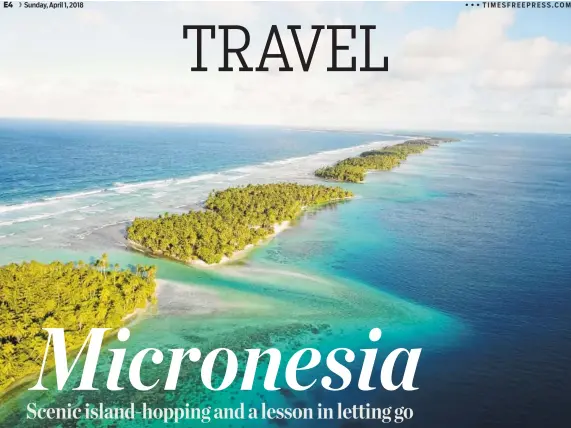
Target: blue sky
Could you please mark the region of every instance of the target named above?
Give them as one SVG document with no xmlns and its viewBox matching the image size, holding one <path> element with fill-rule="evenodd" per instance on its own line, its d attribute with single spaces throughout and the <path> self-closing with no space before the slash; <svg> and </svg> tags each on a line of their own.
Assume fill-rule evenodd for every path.
<svg viewBox="0 0 571 428">
<path fill-rule="evenodd" d="M 87 2 L 82 10 L 45 11 L 24 9 L 0 10 L 0 116 L 70 119 L 272 124 L 323 127 L 488 130 L 492 131 L 571 132 L 571 32 L 566 28 L 571 21 L 571 9 L 497 10 L 467 7 L 464 2 L 386 2 L 316 3 L 302 2 L 278 3 L 120 2 L 110 3 Z M 192 73 L 189 69 L 193 62 L 194 41 L 182 40 L 182 25 L 198 23 L 245 25 L 252 33 L 252 44 L 245 57 L 252 62 L 258 61 L 270 26 L 275 23 L 283 28 L 284 44 L 296 71 L 292 73 L 219 73 Z M 311 43 L 310 24 L 377 24 L 373 45 L 373 57 L 389 56 L 390 65 L 388 73 L 327 73 L 323 71 L 330 61 L 330 34 L 322 34 L 310 73 L 301 72 L 292 42 L 285 31 L 285 24 L 302 24 L 302 43 Z M 221 36 L 205 45 L 205 62 L 218 66 L 221 60 Z M 353 49 L 362 49 L 362 39 L 352 43 Z"/>
</svg>

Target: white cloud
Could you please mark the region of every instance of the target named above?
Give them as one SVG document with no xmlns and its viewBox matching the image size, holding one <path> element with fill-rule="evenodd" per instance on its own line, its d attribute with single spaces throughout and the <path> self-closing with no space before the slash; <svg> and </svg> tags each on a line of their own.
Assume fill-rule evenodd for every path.
<svg viewBox="0 0 571 428">
<path fill-rule="evenodd" d="M 77 14 L 79 21 L 88 25 L 92 25 L 99 26 L 103 25 L 107 22 L 104 14 L 99 11 L 95 10 L 84 9 L 80 9 L 75 12 Z"/>
<path fill-rule="evenodd" d="M 336 127 L 466 129 L 570 132 L 571 125 L 571 46 L 542 37 L 510 39 L 507 31 L 518 23 L 512 10 L 473 10 L 460 13 L 452 26 L 436 28 L 428 26 L 411 31 L 393 45 L 374 44 L 374 58 L 389 54 L 390 65 L 388 73 L 327 73 L 323 70 L 330 64 L 331 36 L 327 31 L 322 33 L 310 72 L 276 73 L 194 73 L 190 72 L 194 45 L 179 36 L 181 23 L 239 23 L 250 28 L 253 40 L 246 58 L 256 67 L 271 23 L 279 23 L 291 66 L 301 70 L 293 42 L 284 24 L 347 23 L 372 22 L 362 5 L 336 4 L 329 8 L 320 3 L 292 3 L 271 7 L 267 4 L 176 3 L 167 5 L 132 4 L 140 13 L 129 18 L 132 10 L 123 5 L 101 7 L 77 18 L 85 25 L 85 19 L 92 26 L 81 31 L 82 40 L 62 42 L 70 21 L 54 22 L 50 28 L 53 40 L 46 40 L 46 26 L 21 27 L 31 39 L 7 53 L 14 59 L 0 71 L 0 116 L 32 116 L 116 120 L 143 120 L 274 124 Z M 205 44 L 205 59 L 210 64 L 220 65 L 222 37 L 220 33 L 216 39 Z M 51 55 L 37 51 L 44 42 L 59 43 L 61 50 Z M 313 30 L 300 31 L 301 44 L 306 53 L 313 39 Z M 362 45 L 358 39 L 352 43 L 362 61 Z M 26 66 L 32 60 L 50 72 Z M 379 37 L 381 42 L 390 35 L 383 29 Z M 33 39 L 36 33 L 42 35 L 42 44 Z M 409 13 L 408 9 L 396 11 L 399 15 Z"/>
<path fill-rule="evenodd" d="M 569 119 L 571 119 L 571 90 L 569 90 L 557 98 L 557 113 L 568 118 Z"/>
<path fill-rule="evenodd" d="M 520 40 L 511 40 L 506 37 L 506 30 L 515 23 L 515 12 L 507 9 L 489 10 L 480 9 L 460 14 L 454 28 L 442 30 L 429 28 L 414 31 L 405 38 L 401 54 L 398 58 L 396 72 L 401 75 L 416 79 L 441 74 L 455 74 L 464 73 L 469 82 L 480 88 L 515 90 L 523 90 L 540 87 L 559 87 L 569 85 L 568 65 L 571 61 L 571 46 L 560 44 L 543 37 L 539 37 Z"/>
<path fill-rule="evenodd" d="M 530 70 L 506 69 L 489 69 L 482 72 L 476 82 L 477 86 L 495 89 L 515 89 L 528 88 L 532 85 L 534 78 L 533 74 Z"/>
</svg>

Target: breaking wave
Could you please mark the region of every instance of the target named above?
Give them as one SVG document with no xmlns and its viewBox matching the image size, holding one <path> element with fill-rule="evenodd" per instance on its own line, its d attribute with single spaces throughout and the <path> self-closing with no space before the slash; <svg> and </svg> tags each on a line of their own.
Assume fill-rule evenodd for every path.
<svg viewBox="0 0 571 428">
<path fill-rule="evenodd" d="M 182 178 L 174 178 L 130 183 L 118 182 L 109 187 L 59 195 L 35 201 L 11 205 L 0 205 L 0 229 L 3 245 L 23 245 L 25 241 L 37 243 L 36 238 L 43 237 L 42 245 L 69 245 L 71 241 L 83 240 L 94 232 L 104 227 L 126 223 L 136 216 L 154 216 L 166 212 L 181 212 L 204 201 L 210 191 L 238 185 L 284 181 L 311 183 L 317 182 L 312 172 L 317 168 L 359 153 L 364 150 L 396 143 L 403 140 L 373 142 L 352 147 L 327 151 L 301 157 L 295 157 Z"/>
</svg>

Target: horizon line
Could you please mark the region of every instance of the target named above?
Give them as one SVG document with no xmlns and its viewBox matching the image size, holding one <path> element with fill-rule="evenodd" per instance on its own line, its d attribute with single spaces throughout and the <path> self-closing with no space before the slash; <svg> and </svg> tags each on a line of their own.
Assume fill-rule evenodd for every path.
<svg viewBox="0 0 571 428">
<path fill-rule="evenodd" d="M 344 127 L 316 126 L 299 125 L 248 123 L 218 122 L 192 122 L 170 121 L 136 120 L 112 119 L 60 118 L 45 117 L 7 116 L 0 116 L 0 121 L 27 121 L 50 122 L 91 123 L 133 125 L 165 125 L 198 126 L 258 127 L 279 128 L 289 130 L 312 132 L 314 131 L 329 132 L 361 133 L 366 134 L 382 134 L 390 132 L 400 132 L 404 131 L 413 133 L 438 132 L 452 132 L 468 134 L 478 133 L 487 134 L 536 134 L 567 135 L 571 134 L 571 130 L 567 132 L 547 131 L 518 131 L 465 129 L 443 128 L 386 128 L 382 129 L 374 128 L 360 128 Z"/>
</svg>

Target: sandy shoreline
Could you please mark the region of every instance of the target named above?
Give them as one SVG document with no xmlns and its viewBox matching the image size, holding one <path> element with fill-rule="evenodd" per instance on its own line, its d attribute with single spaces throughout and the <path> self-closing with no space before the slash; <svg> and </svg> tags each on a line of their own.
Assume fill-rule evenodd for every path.
<svg viewBox="0 0 571 428">
<path fill-rule="evenodd" d="M 209 264 L 199 259 L 190 261 L 192 262 L 189 263 L 193 266 L 206 267 L 204 268 L 214 267 L 236 261 L 240 259 L 244 258 L 254 249 L 268 242 L 276 236 L 291 226 L 291 221 L 285 221 L 278 224 L 277 223 L 273 225 L 274 232 L 272 234 L 255 244 L 249 244 L 243 249 L 235 252 L 230 256 L 223 256 L 221 261 L 213 264 Z"/>
<path fill-rule="evenodd" d="M 241 250 L 235 251 L 232 255 L 228 256 L 224 255 L 219 263 L 206 263 L 205 261 L 198 259 L 188 260 L 186 261 L 163 255 L 161 252 L 156 252 L 152 251 L 140 244 L 124 237 L 125 243 L 125 247 L 148 255 L 170 259 L 192 266 L 202 268 L 211 268 L 237 261 L 246 257 L 254 249 L 269 242 L 279 234 L 291 227 L 291 221 L 287 220 L 280 223 L 277 223 L 273 225 L 274 232 L 263 239 L 254 244 L 248 244 Z M 340 198 L 331 200 L 322 204 L 313 205 L 310 207 L 317 207 L 321 205 L 325 205 L 338 202 L 345 200 L 351 199 L 354 197 L 348 197 L 346 198 Z M 298 218 L 303 215 L 308 207 L 303 206 L 297 217 Z"/>
<path fill-rule="evenodd" d="M 125 238 L 126 247 L 139 252 L 149 255 L 173 260 L 184 263 L 190 266 L 205 268 L 210 268 L 236 261 L 245 257 L 249 254 L 249 252 L 263 244 L 268 242 L 280 233 L 290 227 L 291 221 L 285 221 L 278 224 L 274 224 L 274 233 L 254 244 L 248 244 L 241 250 L 236 251 L 230 256 L 223 256 L 221 261 L 217 263 L 213 263 L 209 264 L 202 260 L 196 259 L 186 261 L 166 256 L 159 252 L 154 252 L 136 242 Z"/>
</svg>

